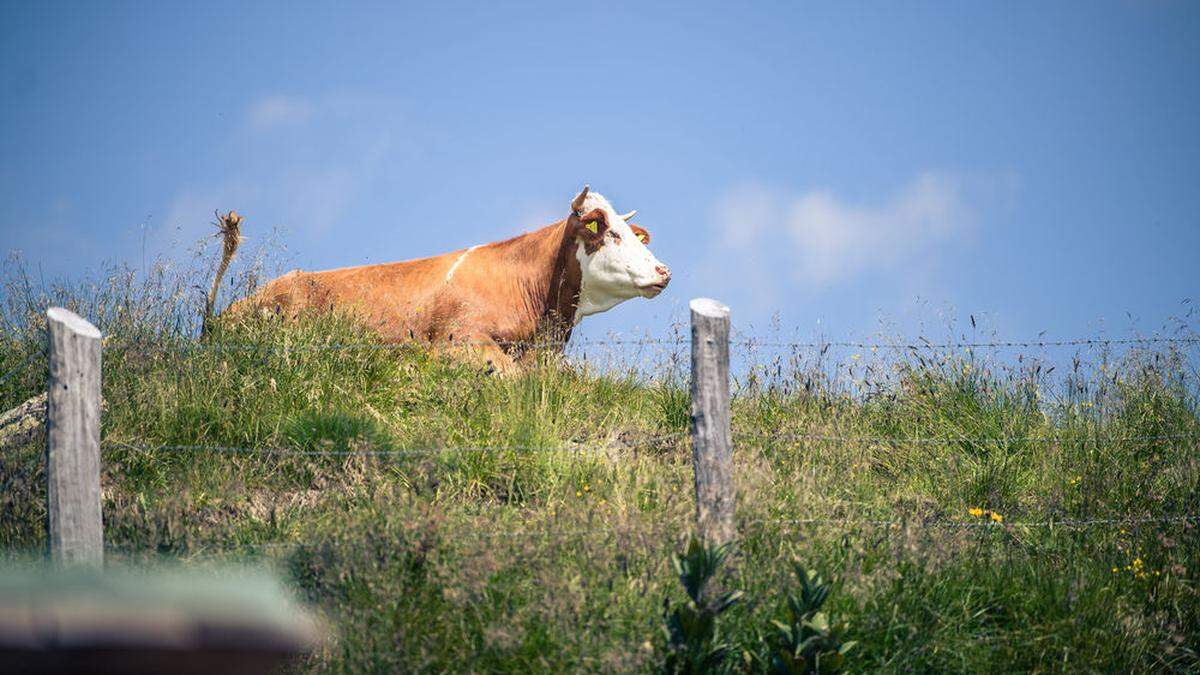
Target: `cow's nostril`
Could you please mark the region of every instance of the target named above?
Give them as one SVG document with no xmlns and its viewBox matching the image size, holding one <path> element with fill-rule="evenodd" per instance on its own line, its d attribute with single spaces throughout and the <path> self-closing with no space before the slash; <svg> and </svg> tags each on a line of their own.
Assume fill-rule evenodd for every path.
<svg viewBox="0 0 1200 675">
<path fill-rule="evenodd" d="M 670 278 L 670 271 L 668 267 L 661 265 L 655 267 L 656 272 L 661 276 L 668 279 Z"/>
</svg>

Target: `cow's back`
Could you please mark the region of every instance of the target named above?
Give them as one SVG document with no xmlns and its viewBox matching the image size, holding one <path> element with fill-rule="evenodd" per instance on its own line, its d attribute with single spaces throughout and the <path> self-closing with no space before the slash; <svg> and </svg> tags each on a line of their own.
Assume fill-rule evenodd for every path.
<svg viewBox="0 0 1200 675">
<path fill-rule="evenodd" d="M 351 267 L 313 272 L 294 270 L 272 280 L 252 296 L 234 304 L 230 311 L 237 313 L 253 308 L 291 318 L 306 312 L 345 311 L 357 316 L 388 339 L 432 338 L 430 322 L 444 321 L 449 317 L 438 317 L 440 307 L 444 310 L 446 289 L 445 277 L 459 252 L 434 257 L 393 263 Z"/>
</svg>

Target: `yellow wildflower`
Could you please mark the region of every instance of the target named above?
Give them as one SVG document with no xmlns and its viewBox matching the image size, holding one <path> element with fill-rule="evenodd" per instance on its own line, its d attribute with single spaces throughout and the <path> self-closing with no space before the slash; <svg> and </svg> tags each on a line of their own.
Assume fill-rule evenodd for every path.
<svg viewBox="0 0 1200 675">
<path fill-rule="evenodd" d="M 999 523 L 1003 522 L 1003 517 L 999 514 L 995 512 L 991 512 L 990 517 L 993 522 Z"/>
<path fill-rule="evenodd" d="M 984 513 L 983 509 L 977 507 L 973 507 L 968 510 L 968 513 L 972 516 L 978 517 L 982 517 Z"/>
<path fill-rule="evenodd" d="M 576 494 L 577 497 L 581 497 L 583 496 L 583 492 L 581 491 L 577 491 Z"/>
</svg>

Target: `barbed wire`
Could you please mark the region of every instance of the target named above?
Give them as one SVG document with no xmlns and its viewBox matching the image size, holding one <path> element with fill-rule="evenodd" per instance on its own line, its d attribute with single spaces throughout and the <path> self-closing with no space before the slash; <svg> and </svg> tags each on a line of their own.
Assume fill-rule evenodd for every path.
<svg viewBox="0 0 1200 675">
<path fill-rule="evenodd" d="M 46 353 L 44 349 L 32 353 L 23 358 L 14 366 L 0 375 L 0 383 L 5 381 L 21 372 L 26 366 L 40 358 L 44 357 Z"/>
<path fill-rule="evenodd" d="M 595 451 L 617 450 L 635 445 L 655 443 L 679 439 L 686 435 L 682 432 L 620 438 L 619 442 L 599 443 L 581 443 L 574 445 L 552 446 L 507 445 L 483 446 L 451 446 L 408 448 L 315 449 L 272 447 L 253 447 L 195 444 L 138 444 L 119 441 L 106 441 L 101 443 L 102 449 L 122 449 L 147 452 L 207 452 L 227 454 L 253 454 L 315 456 L 425 456 L 457 453 L 496 454 L 508 452 L 519 453 L 549 453 L 582 454 Z"/>
<path fill-rule="evenodd" d="M 922 530 L 1023 529 L 1084 529 L 1108 526 L 1124 526 L 1135 527 L 1140 525 L 1200 522 L 1200 514 L 1154 516 L 1122 516 L 1080 519 L 1063 518 L 1034 521 L 928 521 L 839 518 L 811 518 L 755 519 L 744 521 L 740 524 L 743 529 L 766 525 L 775 526 L 836 526 L 848 528 L 870 528 L 901 529 L 912 527 Z M 452 531 L 456 538 L 496 539 L 565 539 L 585 537 L 636 534 L 624 528 L 597 527 L 593 528 L 559 529 L 486 530 Z M 236 545 L 233 550 L 292 550 L 305 547 L 311 548 L 348 543 L 325 540 L 312 541 L 270 542 Z M 691 523 L 675 523 L 682 531 L 686 531 Z"/>
<path fill-rule="evenodd" d="M 612 528 L 589 528 L 573 530 L 506 530 L 484 531 L 470 531 L 455 534 L 458 536 L 477 538 L 532 538 L 555 539 L 619 534 L 620 530 Z"/>
<path fill-rule="evenodd" d="M 493 346 L 528 349 L 560 349 L 571 346 L 610 345 L 615 346 L 683 346 L 690 343 L 690 339 L 682 338 L 585 338 L 574 340 L 483 340 L 449 339 L 445 341 L 412 340 L 394 343 L 339 343 L 317 344 L 241 343 L 205 343 L 193 342 L 170 344 L 135 342 L 115 342 L 111 345 L 116 348 L 167 351 L 274 351 L 297 352 L 346 351 L 400 351 L 429 346 L 467 346 L 484 347 Z M 731 340 L 730 345 L 749 348 L 767 347 L 817 349 L 846 348 L 900 350 L 1039 348 L 1074 346 L 1102 346 L 1168 344 L 1187 345 L 1200 344 L 1200 338 L 1180 337 L 1114 338 L 1089 338 L 1041 341 L 933 342 L 898 343 L 847 341 L 777 341 L 750 337 Z"/>
<path fill-rule="evenodd" d="M 844 436 L 804 433 L 760 434 L 748 434 L 735 432 L 733 440 L 798 441 L 839 442 L 858 444 L 875 444 L 950 445 L 962 443 L 991 444 L 1083 442 L 1106 443 L 1152 442 L 1174 440 L 1200 439 L 1200 431 L 1183 433 L 1114 437 L 1105 438 L 1097 436 L 1022 436 L 1000 437 L 888 437 Z"/>
<path fill-rule="evenodd" d="M 1200 522 L 1200 515 L 1180 515 L 1136 517 L 1129 516 L 1083 519 L 1055 519 L 1039 521 L 1006 521 L 983 520 L 977 521 L 927 521 L 868 520 L 849 518 L 758 519 L 747 521 L 744 525 L 835 525 L 847 527 L 867 527 L 900 528 L 914 526 L 923 529 L 939 528 L 956 529 L 997 528 L 1084 528 L 1111 525 L 1127 525 L 1156 524 L 1176 522 Z"/>
<path fill-rule="evenodd" d="M 560 539 L 597 536 L 627 536 L 631 538 L 640 535 L 661 535 L 664 531 L 685 530 L 690 526 L 690 522 L 656 523 L 653 532 L 633 531 L 626 527 L 591 527 L 571 529 L 530 529 L 508 530 L 448 530 L 455 538 L 465 538 L 488 539 L 492 538 L 509 539 L 527 538 L 532 539 Z M 346 543 L 326 539 L 311 541 L 269 542 L 254 544 L 245 544 L 235 545 L 239 549 L 292 549 L 302 547 L 314 547 Z"/>
<path fill-rule="evenodd" d="M 131 343 L 113 342 L 112 347 L 118 349 L 168 351 L 287 351 L 310 352 L 333 351 L 402 351 L 431 346 L 464 346 L 484 347 L 493 346 L 530 349 L 564 348 L 568 346 L 608 345 L 631 346 L 664 345 L 682 345 L 688 343 L 683 339 L 626 338 L 603 339 L 589 338 L 574 340 L 471 340 L 451 338 L 445 341 L 414 340 L 392 343 L 324 343 L 320 344 L 238 343 L 204 343 L 194 342 L 167 344 L 135 342 Z"/>
<path fill-rule="evenodd" d="M 625 436 L 605 442 L 590 441 L 556 446 L 514 445 L 447 446 L 408 448 L 321 448 L 253 447 L 212 444 L 155 444 L 106 441 L 101 444 L 104 449 L 123 449 L 146 452 L 206 452 L 228 454 L 256 454 L 310 456 L 428 456 L 458 453 L 495 454 L 508 452 L 519 453 L 550 453 L 583 454 L 596 451 L 617 450 L 651 444 L 691 439 L 689 431 L 678 431 L 655 434 Z M 1077 436 L 948 437 L 873 437 L 796 433 L 774 434 L 734 434 L 733 441 L 802 441 L 889 445 L 950 445 L 959 444 L 1078 443 L 1113 444 L 1200 439 L 1199 432 L 1115 437 Z"/>
<path fill-rule="evenodd" d="M 1057 340 L 969 342 L 953 342 L 881 343 L 846 341 L 814 341 L 802 342 L 763 340 L 747 338 L 731 341 L 731 344 L 748 347 L 784 347 L 807 348 L 842 347 L 849 348 L 910 350 L 933 349 L 1031 348 L 1075 346 L 1105 346 L 1139 344 L 1200 344 L 1200 338 L 1176 337 L 1149 337 L 1147 338 L 1088 338 Z"/>
</svg>

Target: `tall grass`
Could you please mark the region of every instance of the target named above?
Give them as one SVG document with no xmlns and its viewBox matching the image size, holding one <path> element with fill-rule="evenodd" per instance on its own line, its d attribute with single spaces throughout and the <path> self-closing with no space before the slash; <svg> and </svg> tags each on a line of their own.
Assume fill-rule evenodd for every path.
<svg viewBox="0 0 1200 675">
<path fill-rule="evenodd" d="M 185 272 L 164 265 L 145 275 L 120 270 L 95 282 L 46 289 L 13 266 L 1 302 L 0 373 L 39 353 L 44 306 L 63 303 L 97 322 L 105 333 L 103 498 L 108 558 L 133 562 L 250 558 L 274 567 L 331 620 L 337 637 L 301 666 L 312 671 L 646 671 L 664 660 L 663 603 L 683 601 L 669 562 L 689 535 L 692 512 L 686 361 L 674 346 L 663 347 L 654 369 L 620 367 L 626 352 L 546 360 L 520 377 L 500 378 L 413 349 L 324 349 L 330 345 L 374 344 L 377 338 L 345 316 L 310 316 L 294 322 L 253 319 L 219 322 L 203 343 L 196 340 L 205 266 Z M 721 584 L 747 593 L 723 618 L 735 663 L 768 663 L 761 638 L 771 619 L 787 620 L 780 597 L 794 585 L 794 560 L 836 581 L 825 610 L 847 622 L 846 638 L 859 642 L 846 663 L 854 671 L 1188 671 L 1200 667 L 1200 538 L 1196 521 L 1125 522 L 1077 527 L 1022 526 L 1030 522 L 1200 515 L 1200 459 L 1194 352 L 1163 350 L 1085 351 L 1057 366 L 1036 354 L 1000 359 L 953 349 L 854 354 L 800 349 L 743 351 L 733 400 L 740 535 Z M 40 438 L 0 453 L 0 549 L 12 559 L 45 546 Z M 35 360 L 0 385 L 0 408 L 6 409 L 41 390 L 45 365 Z M 969 528 L 985 509 L 1003 524 Z M 217 448 L 253 448 L 277 452 L 226 452 Z"/>
</svg>

